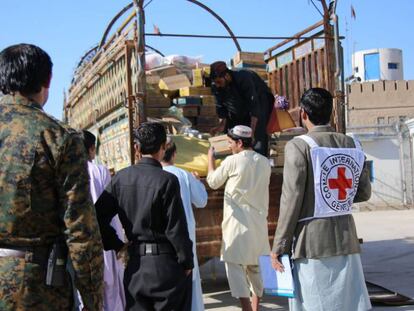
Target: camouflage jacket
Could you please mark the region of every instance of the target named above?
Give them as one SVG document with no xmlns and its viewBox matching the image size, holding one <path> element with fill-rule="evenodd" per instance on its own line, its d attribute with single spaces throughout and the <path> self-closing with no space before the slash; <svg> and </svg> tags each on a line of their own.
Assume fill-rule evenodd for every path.
<svg viewBox="0 0 414 311">
<path fill-rule="evenodd" d="M 29 101 L 23 97 L 6 95 L 0 101 L 0 245 L 23 246 L 46 245 L 51 244 L 58 235 L 64 234 L 76 274 L 75 285 L 80 292 L 85 305 L 90 310 L 100 310 L 102 305 L 103 263 L 103 249 L 94 207 L 90 197 L 86 152 L 81 136 L 73 130 L 46 114 L 38 104 Z"/>
</svg>

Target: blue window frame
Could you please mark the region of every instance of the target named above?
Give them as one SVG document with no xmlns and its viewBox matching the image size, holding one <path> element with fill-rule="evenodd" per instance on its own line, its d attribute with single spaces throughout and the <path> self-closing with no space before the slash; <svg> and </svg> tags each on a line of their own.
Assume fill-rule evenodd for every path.
<svg viewBox="0 0 414 311">
<path fill-rule="evenodd" d="M 388 63 L 388 69 L 398 69 L 398 63 Z"/>
</svg>

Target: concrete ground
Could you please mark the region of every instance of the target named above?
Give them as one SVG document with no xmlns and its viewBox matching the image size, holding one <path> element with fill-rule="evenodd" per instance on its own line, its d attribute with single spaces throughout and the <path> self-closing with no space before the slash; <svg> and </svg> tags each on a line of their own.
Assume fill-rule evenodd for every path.
<svg viewBox="0 0 414 311">
<path fill-rule="evenodd" d="M 361 256 L 366 280 L 414 299 L 414 210 L 396 210 L 361 212 L 354 213 L 355 220 L 359 237 L 363 239 Z M 217 259 L 213 259 L 200 268 L 203 281 L 202 285 L 206 310 L 229 311 L 241 310 L 238 301 L 231 297 L 226 279 L 223 265 Z M 261 310 L 288 310 L 288 303 L 286 298 L 265 296 L 261 304 Z M 377 311 L 414 311 L 414 305 L 398 307 L 392 307 L 375 305 L 372 310 Z"/>
</svg>

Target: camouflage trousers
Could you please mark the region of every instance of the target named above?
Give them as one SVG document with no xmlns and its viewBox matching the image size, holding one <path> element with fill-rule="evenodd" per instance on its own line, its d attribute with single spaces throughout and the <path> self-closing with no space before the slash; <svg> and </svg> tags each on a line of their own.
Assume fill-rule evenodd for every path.
<svg viewBox="0 0 414 311">
<path fill-rule="evenodd" d="M 61 287 L 51 287 L 45 285 L 45 271 L 36 263 L 26 262 L 24 258 L 2 257 L 0 260 L 0 310 L 5 311 L 21 311 L 32 310 L 41 311 L 64 310 L 71 310 L 73 302 L 72 286 L 68 276 L 67 286 Z"/>
</svg>

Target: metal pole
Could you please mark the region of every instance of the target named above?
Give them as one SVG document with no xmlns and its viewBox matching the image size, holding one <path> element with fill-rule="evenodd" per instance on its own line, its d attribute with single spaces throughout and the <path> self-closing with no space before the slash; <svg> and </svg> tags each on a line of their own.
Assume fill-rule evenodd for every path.
<svg viewBox="0 0 414 311">
<path fill-rule="evenodd" d="M 342 78 L 343 74 L 342 66 L 343 66 L 342 58 L 342 53 L 340 48 L 339 33 L 339 20 L 336 11 L 338 0 L 334 0 L 332 11 L 330 17 L 333 23 L 334 33 L 334 41 L 335 63 L 335 90 L 336 94 L 335 95 L 337 104 L 336 106 L 338 117 L 338 125 L 339 131 L 344 133 L 346 131 L 345 114 L 345 109 L 344 86 L 344 82 Z"/>
<path fill-rule="evenodd" d="M 413 138 L 411 134 L 409 132 L 409 139 L 408 137 L 409 142 L 410 156 L 410 170 L 411 174 L 410 187 L 410 204 L 413 205 L 414 195 L 414 188 L 413 190 L 414 184 L 414 180 L 413 161 Z"/>
<path fill-rule="evenodd" d="M 126 74 L 126 87 L 127 93 L 125 97 L 126 105 L 128 109 L 128 122 L 129 134 L 130 156 L 130 163 L 131 165 L 135 164 L 135 152 L 133 132 L 134 126 L 134 103 L 133 90 L 131 78 L 131 66 L 130 66 L 133 46 L 126 44 L 125 47 L 125 52 Z"/>
<path fill-rule="evenodd" d="M 334 34 L 335 54 L 335 62 L 336 68 L 335 72 L 336 82 L 336 86 L 337 90 L 343 92 L 343 86 L 341 77 L 342 71 L 340 59 L 340 55 L 339 38 L 339 24 L 338 17 L 334 12 L 331 17 L 332 20 L 334 25 Z"/>
<path fill-rule="evenodd" d="M 228 39 L 232 38 L 254 40 L 279 40 L 283 39 L 287 40 L 300 39 L 304 40 L 305 39 L 335 39 L 331 36 L 320 36 L 316 37 L 312 36 L 300 36 L 296 37 L 282 36 L 234 36 L 234 37 L 226 35 L 213 35 L 191 34 L 184 34 L 162 33 L 146 33 L 145 36 L 160 37 L 169 37 L 192 38 L 215 39 Z"/>
<path fill-rule="evenodd" d="M 336 11 L 338 0 L 334 0 L 333 8 L 331 16 L 331 19 L 333 23 L 334 27 L 334 38 L 335 50 L 336 72 L 335 70 L 336 84 L 337 90 L 338 90 L 343 93 L 344 89 L 343 81 L 342 81 L 341 77 L 342 73 L 342 69 L 341 65 L 342 63 L 340 60 L 341 53 L 340 49 L 339 34 L 339 20 Z"/>
<path fill-rule="evenodd" d="M 135 82 L 137 85 L 137 92 L 135 100 L 135 107 L 134 111 L 135 119 L 135 127 L 146 121 L 145 105 L 146 89 L 145 62 L 145 13 L 143 7 L 144 0 L 134 0 L 134 7 L 136 12 L 137 24 L 137 41 L 136 45 L 137 65 L 137 81 Z"/>
<path fill-rule="evenodd" d="M 407 189 L 406 182 L 407 184 L 406 177 L 406 170 L 404 160 L 404 143 L 402 129 L 401 130 L 402 125 L 399 121 L 395 126 L 397 132 L 399 144 L 399 160 L 401 177 L 401 181 L 402 201 L 403 205 L 406 206 L 408 202 L 407 197 Z"/>
</svg>

